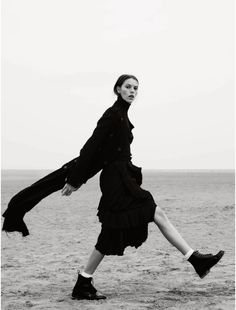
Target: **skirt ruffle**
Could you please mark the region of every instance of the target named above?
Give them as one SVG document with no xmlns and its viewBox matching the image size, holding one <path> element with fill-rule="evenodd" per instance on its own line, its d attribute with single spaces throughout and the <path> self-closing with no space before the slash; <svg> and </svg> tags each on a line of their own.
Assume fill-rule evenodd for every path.
<svg viewBox="0 0 236 310">
<path fill-rule="evenodd" d="M 105 255 L 115 255 L 122 256 L 126 247 L 131 246 L 137 248 L 142 245 L 143 242 L 145 242 L 148 236 L 148 225 L 143 226 L 130 229 L 115 229 L 109 228 L 103 225 L 102 224 L 102 229 L 97 241 L 95 248 L 101 253 Z"/>
<path fill-rule="evenodd" d="M 151 193 L 141 188 L 139 183 L 129 171 L 127 162 L 117 162 L 105 168 L 100 175 L 100 185 L 102 193 L 97 213 L 99 220 L 102 224 L 102 230 L 98 238 L 98 242 L 96 248 L 102 253 L 106 255 L 123 255 L 125 247 L 130 246 L 138 247 L 147 239 L 148 233 L 148 223 L 153 221 L 156 205 Z"/>
<path fill-rule="evenodd" d="M 108 227 L 115 229 L 126 229 L 138 227 L 145 225 L 143 224 L 148 224 L 149 222 L 153 222 L 156 205 L 152 200 L 148 201 L 148 200 L 140 203 L 136 205 L 138 207 L 134 209 L 123 210 L 119 212 L 114 212 L 107 210 L 104 213 L 101 209 L 97 214 L 100 222 L 104 224 L 107 228 Z"/>
</svg>

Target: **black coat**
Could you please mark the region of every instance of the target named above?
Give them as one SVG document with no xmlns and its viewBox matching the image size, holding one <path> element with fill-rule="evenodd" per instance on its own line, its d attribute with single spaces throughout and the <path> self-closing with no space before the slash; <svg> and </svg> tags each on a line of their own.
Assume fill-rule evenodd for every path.
<svg viewBox="0 0 236 310">
<path fill-rule="evenodd" d="M 117 100 L 112 107 L 108 108 L 99 120 L 95 129 L 92 135 L 84 145 L 80 152 L 80 156 L 64 165 L 65 169 L 68 165 L 68 172 L 67 183 L 75 187 L 77 187 L 82 184 L 106 166 L 115 161 L 131 161 L 130 143 L 132 142 L 133 136 L 131 131 L 134 127 L 128 119 L 127 112 L 129 105 L 122 100 Z"/>
<path fill-rule="evenodd" d="M 99 120 L 95 129 L 92 135 L 81 149 L 79 157 L 75 158 L 58 169 L 29 186 L 13 196 L 8 205 L 8 207 L 3 214 L 4 219 L 3 230 L 8 232 L 17 231 L 21 232 L 23 236 L 29 235 L 29 231 L 23 220 L 25 213 L 28 212 L 44 198 L 56 191 L 62 189 L 67 182 L 75 187 L 87 182 L 88 179 L 92 177 L 107 165 L 116 161 L 119 163 L 128 163 L 128 167 L 129 171 L 129 177 L 125 177 L 127 185 L 136 195 L 140 195 L 140 189 L 137 185 L 141 185 L 142 179 L 141 168 L 134 166 L 131 162 L 130 144 L 133 138 L 131 131 L 134 127 L 130 122 L 127 115 L 127 111 L 130 106 L 122 100 L 117 100 L 112 107 L 108 108 Z M 134 183 L 130 178 L 130 176 L 135 179 Z M 121 171 L 125 173 L 126 168 Z"/>
</svg>

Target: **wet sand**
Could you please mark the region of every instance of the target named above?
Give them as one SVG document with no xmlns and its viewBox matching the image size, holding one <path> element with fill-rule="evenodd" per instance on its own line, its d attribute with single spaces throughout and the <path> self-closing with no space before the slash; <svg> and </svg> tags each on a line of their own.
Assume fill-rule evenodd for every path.
<svg viewBox="0 0 236 310">
<path fill-rule="evenodd" d="M 192 247 L 206 253 L 215 253 L 222 248 L 227 252 L 218 265 L 214 267 L 208 276 L 202 280 L 196 275 L 191 265 L 184 260 L 182 255 L 167 242 L 153 223 L 149 224 L 149 238 L 139 249 L 128 247 L 123 257 L 107 256 L 99 267 L 94 276 L 95 287 L 107 296 L 106 301 L 79 301 L 71 299 L 71 291 L 76 280 L 78 270 L 82 270 L 95 243 L 100 229 L 100 225 L 96 216 L 96 210 L 100 195 L 97 176 L 91 180 L 78 191 L 69 197 L 64 197 L 58 192 L 43 200 L 30 212 L 24 217 L 31 235 L 23 239 L 18 233 L 2 234 L 2 309 L 7 310 L 26 309 L 55 310 L 96 309 L 100 310 L 117 309 L 139 310 L 144 309 L 205 309 L 209 310 L 234 309 L 234 194 L 233 173 L 207 172 L 148 172 L 144 173 L 144 188 L 150 190 L 156 201 L 164 209 L 171 220 Z M 41 171 L 14 173 L 4 172 L 2 178 L 2 212 L 4 211 L 10 198 L 21 189 L 31 184 L 46 173 Z"/>
</svg>

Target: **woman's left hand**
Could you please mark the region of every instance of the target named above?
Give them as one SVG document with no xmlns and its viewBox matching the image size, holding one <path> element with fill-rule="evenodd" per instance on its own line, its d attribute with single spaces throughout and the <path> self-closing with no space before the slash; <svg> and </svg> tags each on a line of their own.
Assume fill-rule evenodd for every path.
<svg viewBox="0 0 236 310">
<path fill-rule="evenodd" d="M 72 192 L 77 190 L 79 187 L 77 188 L 74 187 L 67 183 L 66 183 L 61 192 L 62 192 L 62 196 L 65 196 L 63 195 L 67 196 L 71 195 Z"/>
</svg>

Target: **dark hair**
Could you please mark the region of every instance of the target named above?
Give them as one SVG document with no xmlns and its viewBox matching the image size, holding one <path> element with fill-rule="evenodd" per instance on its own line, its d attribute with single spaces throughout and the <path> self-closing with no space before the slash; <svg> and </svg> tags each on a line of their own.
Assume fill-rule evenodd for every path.
<svg viewBox="0 0 236 310">
<path fill-rule="evenodd" d="M 124 74 L 120 76 L 117 80 L 114 86 L 113 90 L 116 95 L 119 96 L 119 93 L 117 91 L 117 87 L 121 87 L 125 81 L 126 80 L 131 78 L 135 80 L 139 83 L 138 79 L 133 75 L 125 74 Z"/>
</svg>

